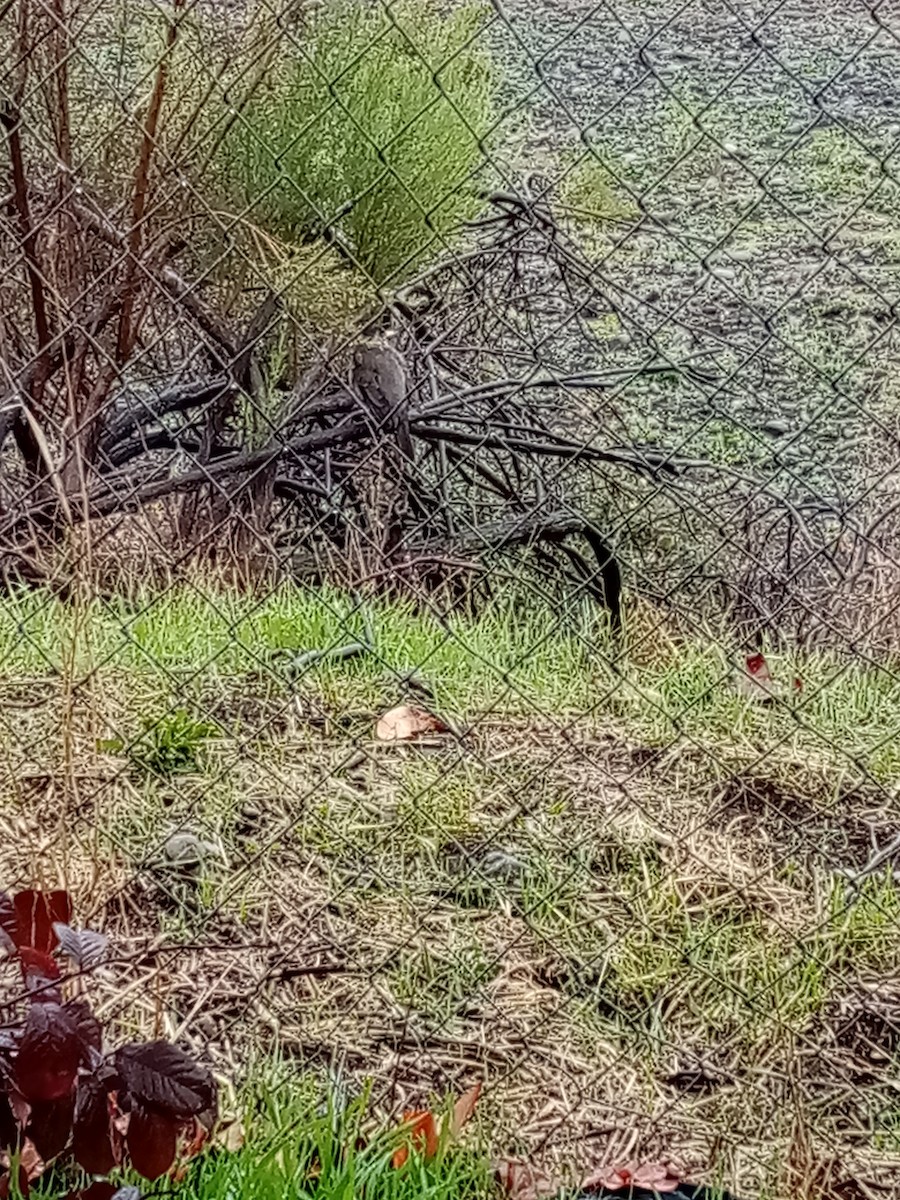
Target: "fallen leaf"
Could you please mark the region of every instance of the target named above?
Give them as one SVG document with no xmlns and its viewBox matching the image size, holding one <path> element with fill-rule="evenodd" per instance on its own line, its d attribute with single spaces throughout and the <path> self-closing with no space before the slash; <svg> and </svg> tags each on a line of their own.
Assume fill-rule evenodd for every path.
<svg viewBox="0 0 900 1200">
<path fill-rule="evenodd" d="M 746 656 L 744 669 L 737 674 L 736 685 L 738 693 L 746 699 L 756 703 L 769 704 L 784 698 L 789 692 L 784 683 L 774 677 L 765 656 L 761 653 Z M 792 689 L 795 693 L 802 690 L 802 681 L 795 677 L 792 682 Z"/>
<path fill-rule="evenodd" d="M 449 732 L 448 726 L 433 714 L 417 706 L 401 705 L 390 710 L 381 716 L 377 723 L 375 732 L 376 738 L 382 741 L 408 741 L 425 734 Z"/>
<path fill-rule="evenodd" d="M 561 1189 L 544 1170 L 520 1159 L 504 1159 L 495 1164 L 495 1176 L 499 1185 L 511 1200 L 540 1200 L 558 1194 Z"/>
<path fill-rule="evenodd" d="M 398 1147 L 392 1158 L 393 1167 L 399 1169 L 408 1161 L 410 1145 L 414 1147 L 428 1160 L 436 1155 L 439 1144 L 439 1137 L 434 1116 L 429 1110 L 404 1112 L 403 1123 L 408 1129 L 408 1142 Z"/>
<path fill-rule="evenodd" d="M 479 1079 L 474 1086 L 458 1098 L 450 1115 L 449 1135 L 452 1140 L 457 1140 L 464 1126 L 471 1118 L 481 1094 L 482 1083 Z"/>
<path fill-rule="evenodd" d="M 667 1193 L 676 1191 L 683 1180 L 680 1176 L 673 1173 L 670 1164 L 630 1162 L 622 1165 L 602 1168 L 588 1176 L 582 1183 L 581 1189 L 588 1192 L 601 1190 L 630 1192 L 635 1187 L 658 1193 Z"/>
<path fill-rule="evenodd" d="M 472 1116 L 481 1093 L 482 1084 L 479 1080 L 475 1085 L 456 1100 L 453 1108 L 442 1123 L 440 1131 L 434 1114 L 428 1110 L 406 1111 L 403 1116 L 403 1124 L 409 1134 L 406 1143 L 398 1147 L 392 1158 L 392 1165 L 396 1168 L 402 1167 L 408 1160 L 410 1147 L 415 1148 L 427 1161 L 437 1154 L 440 1144 L 457 1140 L 464 1126 Z"/>
</svg>

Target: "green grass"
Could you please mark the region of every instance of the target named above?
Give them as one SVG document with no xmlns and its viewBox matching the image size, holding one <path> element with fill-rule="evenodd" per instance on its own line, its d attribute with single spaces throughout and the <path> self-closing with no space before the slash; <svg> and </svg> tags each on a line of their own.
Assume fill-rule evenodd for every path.
<svg viewBox="0 0 900 1200">
<path fill-rule="evenodd" d="M 206 740 L 216 734 L 217 728 L 209 722 L 194 717 L 182 707 L 155 718 L 148 716 L 143 717 L 141 736 L 128 748 L 131 759 L 137 770 L 156 776 L 166 776 L 178 773 L 195 771 L 202 768 L 203 747 Z M 120 748 L 113 745 L 111 749 Z"/>
<path fill-rule="evenodd" d="M 284 1200 L 307 1197 L 319 1200 L 354 1200 L 363 1194 L 370 1200 L 486 1200 L 493 1189 L 488 1158 L 478 1150 L 477 1136 L 465 1137 L 465 1146 L 442 1144 L 436 1157 L 428 1162 L 414 1152 L 401 1170 L 391 1166 L 391 1156 L 405 1139 L 395 1122 L 373 1116 L 368 1089 L 351 1096 L 339 1085 L 323 1086 L 322 1080 L 284 1064 L 268 1065 L 261 1079 L 257 1074 L 241 1091 L 238 1098 L 245 1145 L 231 1152 L 215 1146 L 193 1161 L 183 1182 L 171 1193 L 185 1200 Z M 30 1193 L 48 1200 L 67 1194 L 62 1171 L 58 1168 Z"/>
<path fill-rule="evenodd" d="M 210 1156 L 199 1161 L 182 1193 L 191 1200 L 221 1200 L 252 1195 L 263 1200 L 311 1196 L 327 1200 L 350 1200 L 363 1194 L 375 1200 L 412 1200 L 421 1196 L 431 1200 L 483 1200 L 491 1191 L 489 1163 L 474 1150 L 466 1151 L 445 1144 L 431 1163 L 413 1154 L 404 1168 L 395 1170 L 390 1157 L 403 1140 L 396 1129 L 379 1130 L 373 1123 L 366 1093 L 348 1101 L 337 1091 L 323 1096 L 321 1086 L 285 1075 L 277 1086 L 267 1083 L 250 1090 L 252 1107 L 246 1112 L 247 1142 L 244 1150 L 232 1155 Z"/>
<path fill-rule="evenodd" d="M 77 611 L 47 593 L 22 591 L 0 600 L 0 673 L 6 677 L 69 674 L 77 680 L 118 678 L 129 695 L 136 738 L 180 706 L 179 697 L 202 707 L 209 687 L 252 687 L 258 692 L 298 690 L 337 712 L 388 704 L 399 693 L 399 680 L 414 668 L 432 685 L 438 705 L 465 720 L 487 712 L 565 719 L 565 714 L 620 719 L 651 744 L 668 745 L 675 741 L 732 759 L 736 749 L 763 757 L 810 752 L 887 782 L 900 777 L 900 669 L 891 659 L 850 659 L 832 652 L 769 655 L 775 677 L 803 679 L 803 693 L 789 704 L 766 708 L 748 702 L 735 692 L 732 679 L 740 658 L 724 630 L 700 630 L 696 639 L 658 635 L 651 614 L 632 624 L 629 653 L 615 661 L 603 613 L 579 606 L 549 608 L 540 602 L 501 601 L 472 614 L 446 614 L 400 602 L 363 602 L 333 589 L 312 591 L 287 584 L 258 599 L 207 584 L 178 586 L 159 596 L 147 594 L 130 601 L 95 601 Z M 314 665 L 296 679 L 290 666 L 294 653 L 338 647 L 373 635 L 372 654 Z"/>
</svg>

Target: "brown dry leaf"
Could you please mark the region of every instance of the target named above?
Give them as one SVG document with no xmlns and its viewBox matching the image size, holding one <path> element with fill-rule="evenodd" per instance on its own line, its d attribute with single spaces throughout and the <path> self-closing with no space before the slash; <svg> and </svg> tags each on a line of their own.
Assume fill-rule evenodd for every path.
<svg viewBox="0 0 900 1200">
<path fill-rule="evenodd" d="M 245 1137 L 244 1128 L 239 1118 L 230 1118 L 219 1122 L 212 1135 L 211 1140 L 211 1145 L 229 1152 L 235 1152 L 243 1148 Z"/>
<path fill-rule="evenodd" d="M 483 1083 L 479 1080 L 474 1086 L 458 1098 L 450 1115 L 449 1136 L 453 1141 L 458 1138 L 462 1129 L 472 1116 L 480 1096 Z"/>
<path fill-rule="evenodd" d="M 405 741 L 414 739 L 425 734 L 444 733 L 448 732 L 448 726 L 433 714 L 417 706 L 401 705 L 390 710 L 381 716 L 377 723 L 375 732 L 376 738 L 382 741 Z"/>
<path fill-rule="evenodd" d="M 543 1200 L 558 1193 L 561 1189 L 544 1170 L 522 1159 L 502 1159 L 495 1166 L 495 1176 L 498 1183 L 510 1200 Z"/>
</svg>

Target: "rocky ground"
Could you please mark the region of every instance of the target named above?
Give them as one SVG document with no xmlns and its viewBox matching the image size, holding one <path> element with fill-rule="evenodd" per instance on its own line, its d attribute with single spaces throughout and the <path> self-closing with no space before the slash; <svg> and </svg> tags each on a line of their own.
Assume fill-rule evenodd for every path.
<svg viewBox="0 0 900 1200">
<path fill-rule="evenodd" d="M 851 504 L 871 482 L 859 468 L 876 454 L 881 471 L 897 462 L 894 313 L 900 252 L 900 199 L 894 154 L 900 134 L 900 22 L 888 5 L 850 0 L 825 5 L 714 0 L 663 1 L 510 0 L 493 5 L 489 33 L 507 76 L 500 169 L 539 168 L 558 194 L 575 194 L 583 207 L 620 207 L 627 219 L 595 230 L 603 290 L 619 315 L 593 322 L 592 331 L 607 334 L 600 357 L 623 362 L 650 341 L 674 357 L 703 353 L 724 376 L 720 388 L 686 387 L 664 397 L 642 383 L 627 405 L 636 436 L 684 443 L 695 453 L 759 463 L 781 485 Z"/>
</svg>

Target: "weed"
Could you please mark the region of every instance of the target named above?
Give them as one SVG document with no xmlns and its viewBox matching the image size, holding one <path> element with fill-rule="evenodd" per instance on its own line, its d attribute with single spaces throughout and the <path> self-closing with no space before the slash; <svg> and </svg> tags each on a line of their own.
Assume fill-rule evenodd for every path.
<svg viewBox="0 0 900 1200">
<path fill-rule="evenodd" d="M 179 708 L 158 718 L 144 718 L 142 733 L 129 747 L 129 756 L 134 767 L 140 772 L 159 777 L 198 771 L 202 766 L 205 741 L 217 733 L 216 727 L 208 722 L 194 717 L 185 708 Z"/>
<path fill-rule="evenodd" d="M 590 155 L 583 159 L 565 176 L 564 197 L 566 205 L 575 211 L 578 216 L 591 222 L 605 222 L 618 219 L 636 218 L 638 214 L 637 206 L 622 194 L 614 171 Z"/>
</svg>

